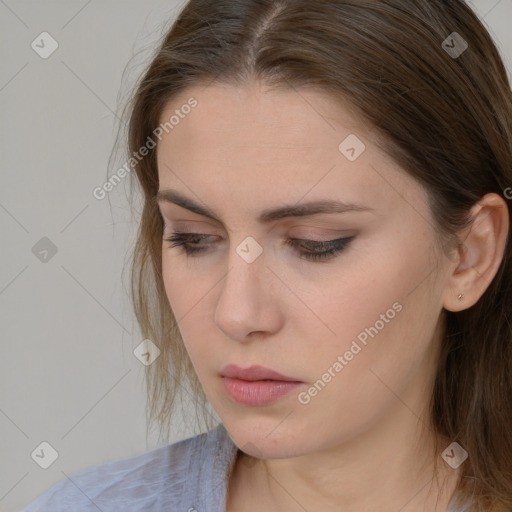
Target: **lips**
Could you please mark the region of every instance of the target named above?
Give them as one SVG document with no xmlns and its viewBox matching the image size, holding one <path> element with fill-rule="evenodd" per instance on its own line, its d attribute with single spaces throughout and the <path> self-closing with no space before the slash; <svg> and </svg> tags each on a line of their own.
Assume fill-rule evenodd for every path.
<svg viewBox="0 0 512 512">
<path fill-rule="evenodd" d="M 224 367 L 221 373 L 222 376 L 246 381 L 266 381 L 268 380 L 284 382 L 303 382 L 298 379 L 284 375 L 259 365 L 252 366 L 245 369 L 231 364 Z"/>
<path fill-rule="evenodd" d="M 295 378 L 283 375 L 270 369 L 260 366 L 252 366 L 248 368 L 241 368 L 235 365 L 228 365 L 222 370 L 221 375 L 225 390 L 231 399 L 239 405 L 258 407 L 270 405 L 300 386 L 303 382 Z"/>
</svg>

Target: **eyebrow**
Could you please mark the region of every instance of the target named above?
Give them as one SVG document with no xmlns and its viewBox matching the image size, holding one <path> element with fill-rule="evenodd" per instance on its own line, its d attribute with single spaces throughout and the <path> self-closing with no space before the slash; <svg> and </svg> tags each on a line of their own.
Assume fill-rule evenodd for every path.
<svg viewBox="0 0 512 512">
<path fill-rule="evenodd" d="M 320 200 L 301 204 L 287 205 L 273 209 L 264 210 L 257 219 L 259 223 L 263 224 L 282 219 L 292 217 L 304 217 L 319 214 L 324 214 L 343 213 L 353 211 L 374 211 L 374 209 L 357 203 L 347 203 L 331 200 Z M 217 214 L 207 207 L 197 204 L 191 199 L 172 189 L 164 189 L 158 191 L 155 197 L 157 203 L 163 202 L 172 203 L 198 214 L 222 223 Z"/>
</svg>

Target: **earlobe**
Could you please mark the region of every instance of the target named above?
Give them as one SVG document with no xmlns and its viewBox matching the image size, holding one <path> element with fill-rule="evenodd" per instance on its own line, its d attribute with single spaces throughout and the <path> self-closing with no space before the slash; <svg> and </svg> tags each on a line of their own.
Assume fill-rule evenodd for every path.
<svg viewBox="0 0 512 512">
<path fill-rule="evenodd" d="M 509 213 L 505 201 L 498 195 L 494 193 L 486 194 L 472 209 L 471 214 L 472 222 L 465 232 L 463 240 L 458 249 L 458 256 L 453 263 L 453 270 L 447 282 L 443 304 L 444 308 L 450 311 L 458 311 L 469 308 L 478 301 L 494 278 L 502 261 L 509 228 Z"/>
</svg>

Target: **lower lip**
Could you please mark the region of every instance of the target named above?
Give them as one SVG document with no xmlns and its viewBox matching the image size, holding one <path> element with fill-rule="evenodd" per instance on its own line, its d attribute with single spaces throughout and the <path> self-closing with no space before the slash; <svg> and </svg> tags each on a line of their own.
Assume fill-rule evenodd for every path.
<svg viewBox="0 0 512 512">
<path fill-rule="evenodd" d="M 247 381 L 239 379 L 227 377 L 223 377 L 224 386 L 230 397 L 236 402 L 243 405 L 254 406 L 260 406 L 272 403 L 302 384 L 302 382 L 290 381 Z"/>
</svg>

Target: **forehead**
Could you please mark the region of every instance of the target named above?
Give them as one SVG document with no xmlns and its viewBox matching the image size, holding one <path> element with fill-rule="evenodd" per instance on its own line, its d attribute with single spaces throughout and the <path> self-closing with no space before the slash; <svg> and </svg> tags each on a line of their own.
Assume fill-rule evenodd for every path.
<svg viewBox="0 0 512 512">
<path fill-rule="evenodd" d="M 357 117 L 349 105 L 341 103 L 323 91 L 312 89 L 269 90 L 259 82 L 242 87 L 217 84 L 191 87 L 172 100 L 163 111 L 160 120 L 163 124 L 174 114 L 180 114 L 179 120 L 158 144 L 157 155 L 160 188 L 177 188 L 187 194 L 187 189 L 200 196 L 229 197 L 230 204 L 235 204 L 239 193 L 241 209 L 251 206 L 251 196 L 258 196 L 258 201 L 253 205 L 256 212 L 264 208 L 265 198 L 269 198 L 269 206 L 274 206 L 278 197 L 281 202 L 299 201 L 307 196 L 308 200 L 327 198 L 360 202 L 364 199 L 374 207 L 378 205 L 384 209 L 402 196 L 414 193 L 412 179 L 403 172 L 397 172 L 397 165 L 373 143 L 374 130 Z M 340 150 L 340 143 L 354 135 L 365 144 L 364 150 L 356 160 L 350 161 Z M 198 103 L 194 108 L 179 110 L 192 98 Z M 410 200 L 418 201 L 417 195 Z"/>
<path fill-rule="evenodd" d="M 229 151 L 238 148 L 249 149 L 262 145 L 269 149 L 273 147 L 307 153 L 315 149 L 329 149 L 337 151 L 337 141 L 341 135 L 357 132 L 364 135 L 370 129 L 350 109 L 348 104 L 344 105 L 323 91 L 313 88 L 270 89 L 260 82 L 252 82 L 242 87 L 238 87 L 217 83 L 206 86 L 196 86 L 189 88 L 167 104 L 162 113 L 160 122 L 164 123 L 192 97 L 197 101 L 197 106 L 179 120 L 179 124 L 173 127 L 170 134 L 177 144 L 183 142 L 208 148 L 214 146 L 223 148 L 227 144 Z"/>
</svg>

